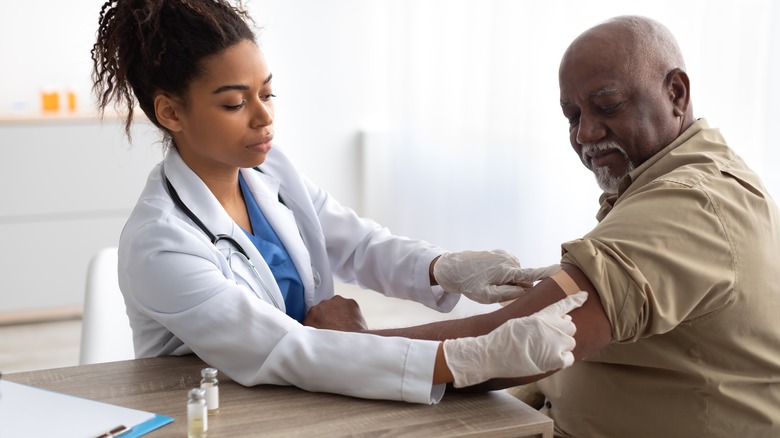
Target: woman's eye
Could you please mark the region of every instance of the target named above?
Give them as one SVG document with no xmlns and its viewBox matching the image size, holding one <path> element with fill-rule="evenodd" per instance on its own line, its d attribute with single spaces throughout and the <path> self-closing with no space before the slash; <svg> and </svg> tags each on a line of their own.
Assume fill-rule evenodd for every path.
<svg viewBox="0 0 780 438">
<path fill-rule="evenodd" d="M 275 98 L 277 96 L 273 94 L 265 94 L 267 95 L 262 95 L 260 96 L 261 100 L 265 101 L 269 101 L 271 98 Z"/>
<path fill-rule="evenodd" d="M 245 103 L 247 102 L 243 101 L 239 104 L 235 105 L 223 105 L 224 108 L 230 110 L 237 110 L 241 108 L 245 105 Z"/>
</svg>

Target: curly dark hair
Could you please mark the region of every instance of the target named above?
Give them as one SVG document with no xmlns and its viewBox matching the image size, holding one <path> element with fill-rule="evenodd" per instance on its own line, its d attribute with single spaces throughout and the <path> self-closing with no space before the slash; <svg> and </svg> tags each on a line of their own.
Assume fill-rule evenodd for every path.
<svg viewBox="0 0 780 438">
<path fill-rule="evenodd" d="M 102 117 L 110 102 L 120 112 L 126 112 L 125 130 L 129 140 L 135 102 L 152 122 L 161 129 L 169 141 L 171 135 L 157 120 L 154 109 L 154 96 L 161 91 L 180 98 L 186 104 L 186 92 L 191 82 L 203 74 L 202 61 L 244 40 L 256 42 L 254 33 L 247 23 L 252 21 L 240 0 L 235 7 L 225 0 L 108 0 L 101 8 L 96 42 L 91 49 L 93 90 L 97 98 L 98 109 Z"/>
</svg>

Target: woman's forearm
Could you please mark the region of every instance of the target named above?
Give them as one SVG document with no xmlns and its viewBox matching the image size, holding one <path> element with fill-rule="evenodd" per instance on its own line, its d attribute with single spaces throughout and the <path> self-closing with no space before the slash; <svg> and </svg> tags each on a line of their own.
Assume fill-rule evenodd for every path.
<svg viewBox="0 0 780 438">
<path fill-rule="evenodd" d="M 437 351 L 435 360 L 433 378 L 433 384 L 437 384 L 450 383 L 454 381 L 454 377 L 451 371 L 446 362 L 446 359 L 444 354 L 443 343 L 440 343 Z"/>
</svg>

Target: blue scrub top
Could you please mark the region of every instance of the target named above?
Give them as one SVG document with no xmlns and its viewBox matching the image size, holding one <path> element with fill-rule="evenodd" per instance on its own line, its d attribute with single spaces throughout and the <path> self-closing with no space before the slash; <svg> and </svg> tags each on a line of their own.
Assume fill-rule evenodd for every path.
<svg viewBox="0 0 780 438">
<path fill-rule="evenodd" d="M 287 315 L 302 323 L 305 317 L 304 288 L 298 272 L 284 246 L 263 214 L 248 188 L 243 177 L 239 171 L 239 181 L 254 234 L 243 230 L 258 250 L 269 267 L 281 291 L 285 303 Z"/>
</svg>

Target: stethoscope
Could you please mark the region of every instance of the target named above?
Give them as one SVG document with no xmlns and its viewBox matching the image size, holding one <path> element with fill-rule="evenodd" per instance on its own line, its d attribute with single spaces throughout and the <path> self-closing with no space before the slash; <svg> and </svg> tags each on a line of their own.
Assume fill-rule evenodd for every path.
<svg viewBox="0 0 780 438">
<path fill-rule="evenodd" d="M 184 203 L 166 175 L 165 180 L 167 188 L 175 205 L 183 211 L 207 236 L 215 246 L 220 241 L 226 241 L 234 247 L 240 257 L 251 269 L 266 295 L 277 309 L 282 310 L 275 298 L 270 289 L 262 278 L 243 247 L 233 238 L 226 234 L 213 234 L 208 228 Z M 255 167 L 257 171 L 263 173 L 259 168 Z M 279 201 L 284 204 L 280 196 Z"/>
</svg>

